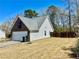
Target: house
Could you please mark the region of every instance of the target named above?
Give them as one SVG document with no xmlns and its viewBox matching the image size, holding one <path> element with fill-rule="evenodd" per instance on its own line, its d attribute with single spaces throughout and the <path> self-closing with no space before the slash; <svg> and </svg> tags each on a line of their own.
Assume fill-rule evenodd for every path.
<svg viewBox="0 0 79 59">
<path fill-rule="evenodd" d="M 2 39 L 6 38 L 5 33 L 5 32 L 0 29 L 0 39 Z"/>
<path fill-rule="evenodd" d="M 74 30 L 76 34 L 77 37 L 79 37 L 79 23 L 77 21 L 74 25 Z"/>
<path fill-rule="evenodd" d="M 16 40 L 21 41 L 25 38 L 27 42 L 28 41 L 38 40 L 38 39 L 50 37 L 50 32 L 53 32 L 54 30 L 51 22 L 49 18 L 49 16 L 41 16 L 37 17 L 29 18 L 22 16 L 17 16 L 16 19 L 15 19 L 11 29 L 12 36 L 12 40 Z"/>
</svg>

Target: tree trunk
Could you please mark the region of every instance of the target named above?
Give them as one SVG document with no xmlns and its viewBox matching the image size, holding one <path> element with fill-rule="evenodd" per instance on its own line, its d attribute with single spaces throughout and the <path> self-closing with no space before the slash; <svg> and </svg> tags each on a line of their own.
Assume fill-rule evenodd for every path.
<svg viewBox="0 0 79 59">
<path fill-rule="evenodd" d="M 68 5 L 69 13 L 69 29 L 70 27 L 69 31 L 71 32 L 72 28 L 71 30 L 71 11 L 70 6 L 71 8 L 70 4 L 70 0 L 68 0 L 69 7 Z"/>
</svg>

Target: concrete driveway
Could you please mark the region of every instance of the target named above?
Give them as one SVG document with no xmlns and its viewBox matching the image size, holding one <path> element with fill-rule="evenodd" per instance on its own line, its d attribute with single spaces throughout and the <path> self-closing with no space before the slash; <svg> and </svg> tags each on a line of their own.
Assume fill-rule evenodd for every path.
<svg viewBox="0 0 79 59">
<path fill-rule="evenodd" d="M 7 47 L 11 45 L 18 44 L 22 42 L 16 41 L 10 41 L 6 42 L 0 43 L 0 48 Z"/>
</svg>

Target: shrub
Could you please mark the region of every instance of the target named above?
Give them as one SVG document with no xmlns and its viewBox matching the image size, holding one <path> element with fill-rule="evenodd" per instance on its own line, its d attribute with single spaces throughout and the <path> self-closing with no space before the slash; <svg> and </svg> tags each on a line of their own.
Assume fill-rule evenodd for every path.
<svg viewBox="0 0 79 59">
<path fill-rule="evenodd" d="M 6 38 L 11 38 L 11 34 L 10 33 L 6 33 Z"/>
<path fill-rule="evenodd" d="M 75 54 L 78 59 L 79 57 L 79 38 L 77 41 L 76 47 L 72 49 L 72 51 L 74 54 L 74 56 Z"/>
</svg>

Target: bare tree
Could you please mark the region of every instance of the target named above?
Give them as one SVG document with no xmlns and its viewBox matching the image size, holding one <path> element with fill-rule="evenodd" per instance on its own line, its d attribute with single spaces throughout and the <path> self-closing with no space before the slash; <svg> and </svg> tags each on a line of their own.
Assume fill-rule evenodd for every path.
<svg viewBox="0 0 79 59">
<path fill-rule="evenodd" d="M 49 6 L 47 10 L 47 14 L 48 14 L 53 25 L 53 27 L 56 33 L 57 27 L 56 21 L 57 23 L 58 21 L 57 20 L 57 16 L 58 8 L 56 6 L 52 5 L 50 6 Z"/>
<path fill-rule="evenodd" d="M 2 24 L 1 25 L 1 29 L 4 31 L 6 31 L 4 32 L 9 34 L 10 33 L 10 29 L 12 25 L 14 18 L 12 18 L 14 17 L 10 18 L 5 22 Z"/>
<path fill-rule="evenodd" d="M 76 0 L 76 6 L 77 18 L 77 22 L 79 22 L 79 3 L 78 5 L 79 0 Z"/>
<path fill-rule="evenodd" d="M 69 27 L 69 31 L 71 32 L 73 27 L 72 23 L 73 25 L 73 16 L 75 15 L 76 7 L 75 5 L 76 1 L 74 0 L 64 0 L 66 5 L 65 6 L 66 8 L 64 9 L 68 11 L 68 15 Z M 76 19 L 75 20 L 76 22 Z"/>
</svg>

